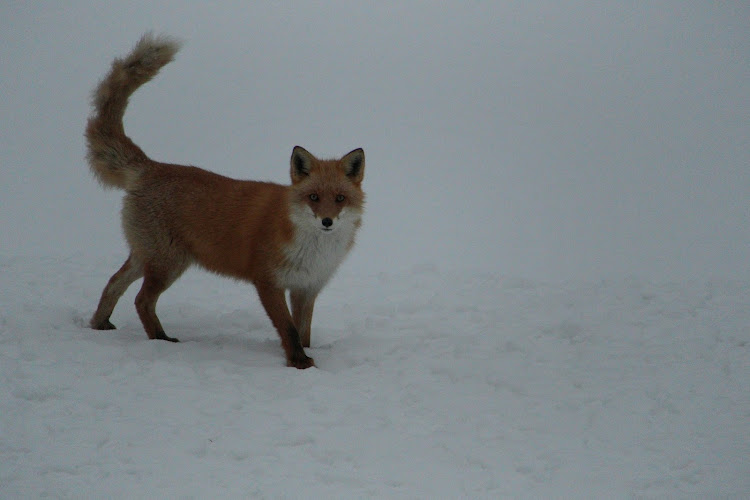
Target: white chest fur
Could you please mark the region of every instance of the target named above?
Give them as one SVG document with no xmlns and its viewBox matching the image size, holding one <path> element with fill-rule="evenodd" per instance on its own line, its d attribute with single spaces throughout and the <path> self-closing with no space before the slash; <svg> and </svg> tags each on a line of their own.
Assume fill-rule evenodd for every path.
<svg viewBox="0 0 750 500">
<path fill-rule="evenodd" d="M 334 222 L 332 231 L 324 231 L 320 222 L 307 207 L 292 211 L 291 218 L 295 228 L 295 235 L 293 240 L 284 250 L 286 262 L 277 274 L 279 285 L 286 289 L 303 289 L 317 292 L 324 287 L 344 259 L 353 241 L 360 217 L 359 212 L 343 210 Z"/>
</svg>

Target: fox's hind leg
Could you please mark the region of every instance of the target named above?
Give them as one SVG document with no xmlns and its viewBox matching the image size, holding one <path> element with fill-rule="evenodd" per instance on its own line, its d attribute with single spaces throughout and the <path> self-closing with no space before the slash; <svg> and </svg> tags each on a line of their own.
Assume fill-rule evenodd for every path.
<svg viewBox="0 0 750 500">
<path fill-rule="evenodd" d="M 110 279 L 103 291 L 96 311 L 93 316 L 90 322 L 91 329 L 104 330 L 115 329 L 115 327 L 110 321 L 110 317 L 118 301 L 129 286 L 143 275 L 143 271 L 142 266 L 135 261 L 131 254 L 122 266 Z"/>
<path fill-rule="evenodd" d="M 156 304 L 159 297 L 184 271 L 188 267 L 187 263 L 171 262 L 172 265 L 156 264 L 147 263 L 144 267 L 144 279 L 143 284 L 135 300 L 136 309 L 149 339 L 156 339 L 179 342 L 177 338 L 167 336 L 155 312 Z"/>
</svg>

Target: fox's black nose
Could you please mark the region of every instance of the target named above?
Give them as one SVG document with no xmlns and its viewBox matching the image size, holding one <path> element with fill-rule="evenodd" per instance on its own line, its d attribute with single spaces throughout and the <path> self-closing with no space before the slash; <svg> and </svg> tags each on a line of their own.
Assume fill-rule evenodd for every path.
<svg viewBox="0 0 750 500">
<path fill-rule="evenodd" d="M 322 222 L 323 226 L 324 226 L 327 228 L 331 226 L 332 226 L 333 222 L 331 218 L 325 217 L 327 218 L 323 218 L 321 222 Z"/>
</svg>

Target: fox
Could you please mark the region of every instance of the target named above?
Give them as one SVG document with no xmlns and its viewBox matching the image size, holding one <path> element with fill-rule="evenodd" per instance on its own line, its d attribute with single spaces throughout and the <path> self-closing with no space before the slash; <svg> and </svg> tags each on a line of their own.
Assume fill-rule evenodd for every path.
<svg viewBox="0 0 750 500">
<path fill-rule="evenodd" d="M 365 153 L 360 147 L 337 159 L 320 159 L 298 145 L 293 148 L 290 160 L 290 184 L 235 179 L 193 166 L 164 163 L 153 160 L 125 134 L 123 118 L 130 96 L 173 60 L 182 43 L 172 36 L 145 33 L 126 57 L 114 59 L 108 74 L 97 84 L 92 95 L 92 111 L 85 130 L 88 165 L 102 187 L 125 190 L 120 220 L 130 253 L 122 266 L 108 280 L 89 325 L 96 330 L 116 329 L 109 319 L 119 299 L 134 281 L 143 278 L 134 306 L 148 338 L 175 342 L 179 339 L 167 335 L 156 313 L 157 300 L 189 267 L 196 265 L 210 272 L 252 284 L 269 319 L 279 335 L 288 366 L 303 369 L 314 367 L 314 360 L 305 353 L 311 342 L 311 324 L 315 300 L 352 248 L 362 220 L 365 196 L 361 186 L 365 168 Z"/>
</svg>

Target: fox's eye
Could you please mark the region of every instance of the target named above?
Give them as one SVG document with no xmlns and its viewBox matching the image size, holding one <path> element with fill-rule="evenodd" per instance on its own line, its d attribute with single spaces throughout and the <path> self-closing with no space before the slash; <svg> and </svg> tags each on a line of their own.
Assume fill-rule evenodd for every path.
<svg viewBox="0 0 750 500">
<path fill-rule="evenodd" d="M 345 196 L 341 194 L 340 194 L 336 196 L 335 201 L 341 203 L 339 202 L 343 202 L 345 200 Z"/>
<path fill-rule="evenodd" d="M 319 200 L 319 196 L 315 193 L 313 193 L 309 195 L 310 200 L 314 201 L 318 201 Z"/>
</svg>

